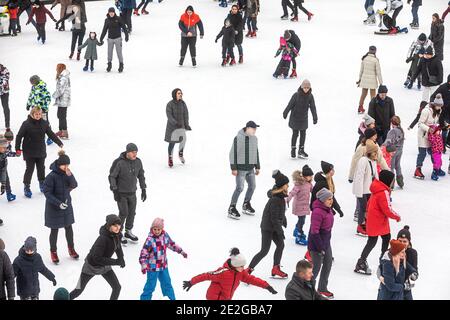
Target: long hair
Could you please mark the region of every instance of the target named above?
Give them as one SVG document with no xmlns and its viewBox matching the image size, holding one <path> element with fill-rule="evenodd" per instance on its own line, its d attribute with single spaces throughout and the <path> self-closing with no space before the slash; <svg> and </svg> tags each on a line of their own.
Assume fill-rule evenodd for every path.
<svg viewBox="0 0 450 320">
<path fill-rule="evenodd" d="M 436 18 L 436 23 L 442 23 L 442 19 L 441 21 L 440 17 L 438 13 L 434 13 L 432 16 Z"/>
<path fill-rule="evenodd" d="M 371 52 L 369 51 L 360 59 L 363 60 L 370 54 L 372 54 L 376 57 L 374 58 L 377 58 L 376 55 L 376 53 L 375 52 Z"/>
<path fill-rule="evenodd" d="M 60 75 L 62 72 L 62 71 L 66 70 L 66 65 L 62 63 L 58 63 L 60 64 L 57 64 L 57 68 L 56 79 L 58 79 Z"/>
<path fill-rule="evenodd" d="M 397 126 L 395 127 L 399 128 L 403 135 L 403 137 L 405 136 L 404 133 L 404 131 L 402 127 L 401 126 L 401 121 L 399 116 L 395 115 L 391 118 L 391 124 Z"/>
</svg>

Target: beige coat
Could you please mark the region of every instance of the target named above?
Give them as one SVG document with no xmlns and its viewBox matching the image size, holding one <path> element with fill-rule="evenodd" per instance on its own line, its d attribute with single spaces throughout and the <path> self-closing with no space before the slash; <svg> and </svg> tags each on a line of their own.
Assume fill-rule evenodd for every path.
<svg viewBox="0 0 450 320">
<path fill-rule="evenodd" d="M 355 153 L 352 158 L 350 170 L 348 179 L 353 181 L 354 179 L 357 164 L 360 159 L 365 155 L 366 151 L 366 146 L 361 144 L 360 144 L 356 150 Z M 377 156 L 377 163 L 379 163 L 382 170 L 390 170 L 382 154 L 381 148 L 377 145 L 378 149 Z"/>
<path fill-rule="evenodd" d="M 433 109 L 428 106 L 422 110 L 418 123 L 418 147 L 423 148 L 431 148 L 430 144 L 428 140 L 428 131 L 430 126 L 433 125 L 438 125 L 439 123 L 439 116 L 433 117 Z"/>
<path fill-rule="evenodd" d="M 361 61 L 361 65 L 359 77 L 360 82 L 358 86 L 362 88 L 369 89 L 377 89 L 379 85 L 383 83 L 380 66 L 378 58 L 376 58 L 374 54 L 369 53 L 365 59 Z"/>
<path fill-rule="evenodd" d="M 355 171 L 352 191 L 354 195 L 358 198 L 362 198 L 364 194 L 371 194 L 370 190 L 370 186 L 372 183 L 373 178 L 378 179 L 377 165 L 376 161 L 371 160 L 364 156 L 360 158 L 356 165 Z"/>
</svg>

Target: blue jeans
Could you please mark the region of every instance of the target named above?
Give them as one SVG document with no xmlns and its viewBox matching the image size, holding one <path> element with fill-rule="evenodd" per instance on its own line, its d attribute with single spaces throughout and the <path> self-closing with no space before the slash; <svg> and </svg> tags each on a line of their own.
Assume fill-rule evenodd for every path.
<svg viewBox="0 0 450 320">
<path fill-rule="evenodd" d="M 244 188 L 244 183 L 246 180 L 248 184 L 248 188 L 245 197 L 244 202 L 247 202 L 251 200 L 253 194 L 256 187 L 255 174 L 255 173 L 253 169 L 249 171 L 238 171 L 238 175 L 236 177 L 236 187 L 234 192 L 232 196 L 231 204 L 236 205 L 240 195 Z"/>
<path fill-rule="evenodd" d="M 423 165 L 423 163 L 426 157 L 427 153 L 431 156 L 432 152 L 431 153 L 431 148 L 424 148 L 418 147 L 419 153 L 417 157 L 416 167 L 422 167 Z M 433 158 L 431 157 L 432 162 L 433 162 Z"/>
<path fill-rule="evenodd" d="M 366 0 L 364 6 L 368 16 L 370 16 L 374 14 L 373 6 L 375 1 L 376 0 Z M 368 10 L 371 6 L 371 8 L 368 12 Z"/>
<path fill-rule="evenodd" d="M 151 271 L 147 272 L 147 281 L 144 287 L 143 292 L 140 297 L 140 300 L 152 300 L 152 295 L 156 287 L 157 281 L 158 279 L 160 282 L 161 288 L 163 295 L 167 297 L 171 300 L 176 300 L 169 273 L 167 268 L 162 271 L 152 272 Z"/>
<path fill-rule="evenodd" d="M 413 6 L 411 10 L 413 18 L 413 19 L 412 23 L 414 24 L 419 23 L 419 19 L 418 14 L 419 6 Z"/>
</svg>

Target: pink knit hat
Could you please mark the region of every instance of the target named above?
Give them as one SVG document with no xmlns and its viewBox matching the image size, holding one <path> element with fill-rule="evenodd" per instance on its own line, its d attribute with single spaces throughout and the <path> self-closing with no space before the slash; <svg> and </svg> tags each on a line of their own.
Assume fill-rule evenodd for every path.
<svg viewBox="0 0 450 320">
<path fill-rule="evenodd" d="M 164 229 L 164 219 L 160 218 L 156 218 L 152 223 L 151 228 L 158 227 L 156 228 Z"/>
</svg>

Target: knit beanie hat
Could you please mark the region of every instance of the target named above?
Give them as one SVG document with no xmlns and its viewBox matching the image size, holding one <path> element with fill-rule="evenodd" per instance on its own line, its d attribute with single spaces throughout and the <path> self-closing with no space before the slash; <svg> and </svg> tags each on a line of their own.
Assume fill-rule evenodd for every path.
<svg viewBox="0 0 450 320">
<path fill-rule="evenodd" d="M 280 188 L 285 185 L 289 183 L 289 181 L 288 177 L 283 174 L 278 170 L 274 170 L 272 174 L 272 176 L 275 180 L 275 184 L 276 188 Z"/>
<path fill-rule="evenodd" d="M 64 165 L 68 165 L 70 164 L 70 160 L 69 156 L 66 155 L 64 150 L 60 150 L 58 153 L 59 157 L 56 162 L 58 166 Z"/>
<path fill-rule="evenodd" d="M 309 80 L 308 79 L 304 79 L 301 85 L 302 90 L 304 88 L 311 88 L 311 84 Z"/>
<path fill-rule="evenodd" d="M 155 228 L 154 227 L 161 229 L 164 229 L 164 219 L 160 218 L 155 218 L 153 222 L 152 223 L 151 228 Z"/>
<path fill-rule="evenodd" d="M 387 93 L 388 91 L 387 87 L 384 85 L 380 85 L 378 89 L 378 93 Z"/>
<path fill-rule="evenodd" d="M 122 224 L 121 220 L 118 216 L 114 214 L 111 214 L 106 217 L 106 227 L 108 228 L 112 226 L 113 225 L 120 225 Z"/>
<path fill-rule="evenodd" d="M 369 47 L 369 53 L 376 53 L 377 49 L 376 47 L 372 45 L 372 46 Z"/>
<path fill-rule="evenodd" d="M 25 241 L 24 245 L 24 249 L 27 251 L 31 251 L 29 250 L 36 252 L 37 246 L 37 241 L 35 237 L 29 236 Z"/>
<path fill-rule="evenodd" d="M 426 41 L 427 37 L 425 33 L 421 33 L 418 38 L 419 41 Z"/>
<path fill-rule="evenodd" d="M 302 176 L 304 177 L 313 176 L 314 174 L 312 170 L 308 165 L 304 165 L 302 169 Z"/>
<path fill-rule="evenodd" d="M 38 75 L 34 75 L 30 77 L 30 83 L 34 85 L 37 85 L 40 81 L 41 80 L 39 76 Z"/>
<path fill-rule="evenodd" d="M 365 130 L 364 135 L 364 136 L 366 139 L 367 140 L 371 138 L 377 134 L 376 130 L 372 128 L 369 128 Z"/>
<path fill-rule="evenodd" d="M 235 268 L 239 267 L 243 267 L 246 265 L 246 261 L 245 257 L 241 254 L 238 248 L 232 248 L 230 252 L 230 264 Z"/>
<path fill-rule="evenodd" d="M 5 245 L 4 241 L 0 238 L 0 251 L 4 251 L 5 249 Z"/>
<path fill-rule="evenodd" d="M 395 174 L 388 170 L 381 170 L 379 174 L 379 180 L 387 186 L 390 187 L 395 177 Z"/>
<path fill-rule="evenodd" d="M 328 174 L 330 171 L 334 169 L 334 166 L 331 164 L 324 161 L 321 161 L 321 167 L 322 171 L 324 174 Z"/>
<path fill-rule="evenodd" d="M 333 193 L 327 189 L 325 188 L 321 188 L 316 194 L 316 198 L 320 200 L 322 203 L 329 199 L 333 197 Z"/>
<path fill-rule="evenodd" d="M 115 11 L 114 7 L 110 7 L 108 10 L 108 13 L 113 12 L 115 13 Z"/>
<path fill-rule="evenodd" d="M 6 129 L 5 133 L 4 134 L 5 139 L 9 141 L 13 141 L 14 140 L 14 136 L 13 132 L 9 129 Z"/>
<path fill-rule="evenodd" d="M 138 150 L 138 149 L 137 145 L 133 143 L 129 143 L 128 145 L 127 143 L 126 150 L 127 154 L 129 152 L 137 152 Z"/>
<path fill-rule="evenodd" d="M 401 252 L 405 249 L 406 249 L 406 245 L 401 242 L 401 241 L 394 239 L 390 241 L 390 246 L 389 251 L 392 256 L 395 256 Z"/>
<path fill-rule="evenodd" d="M 366 143 L 366 151 L 365 153 L 367 157 L 370 154 L 379 152 L 378 151 L 378 146 L 371 140 L 367 140 Z"/>
<path fill-rule="evenodd" d="M 69 293 L 67 289 L 61 287 L 56 290 L 53 297 L 53 300 L 70 300 L 70 298 Z"/>
<path fill-rule="evenodd" d="M 286 40 L 289 40 L 291 37 L 291 32 L 290 34 L 289 30 L 285 30 L 283 38 Z"/>
<path fill-rule="evenodd" d="M 409 226 L 407 225 L 405 225 L 403 229 L 402 229 L 398 232 L 397 239 L 404 238 L 408 239 L 409 242 L 411 242 L 411 235 L 409 230 Z"/>
<path fill-rule="evenodd" d="M 363 119 L 364 123 L 366 127 L 373 123 L 375 123 L 375 119 L 370 116 L 371 115 L 365 114 L 362 119 Z"/>
<path fill-rule="evenodd" d="M 435 97 L 434 101 L 433 99 L 433 104 L 436 106 L 443 106 L 444 104 L 444 100 L 443 102 L 442 96 L 439 92 Z"/>
</svg>

